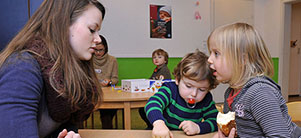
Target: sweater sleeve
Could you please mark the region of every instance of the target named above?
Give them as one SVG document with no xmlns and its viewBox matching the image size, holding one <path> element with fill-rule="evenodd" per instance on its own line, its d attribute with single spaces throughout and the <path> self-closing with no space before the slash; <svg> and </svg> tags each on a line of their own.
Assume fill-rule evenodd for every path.
<svg viewBox="0 0 301 138">
<path fill-rule="evenodd" d="M 252 102 L 251 105 L 251 111 L 256 121 L 260 126 L 262 130 L 265 135 L 265 137 L 280 137 L 278 138 L 290 137 L 287 126 L 285 125 L 286 123 L 281 111 L 280 106 L 277 100 L 277 95 L 272 91 L 274 91 L 271 87 L 263 86 L 257 88 Z"/>
<path fill-rule="evenodd" d="M 7 137 L 16 137 L 37 138 L 39 137 L 38 133 L 37 118 L 39 103 L 41 96 L 41 92 L 43 88 L 43 81 L 41 75 L 40 69 L 38 63 L 31 56 L 27 54 L 26 58 L 19 58 L 13 57 L 8 59 L 0 69 L 0 111 L 0 135 Z"/>
<path fill-rule="evenodd" d="M 163 72 L 164 76 L 164 79 L 171 79 L 171 77 L 169 69 L 167 67 L 167 71 L 166 69 L 164 73 Z"/>
<path fill-rule="evenodd" d="M 111 78 L 112 84 L 117 84 L 118 82 L 118 64 L 116 58 L 114 58 L 113 61 L 112 75 Z"/>
<path fill-rule="evenodd" d="M 164 117 L 163 116 L 163 111 L 167 106 L 168 105 L 170 100 L 171 92 L 169 88 L 165 86 L 162 86 L 158 91 L 156 94 L 149 98 L 149 99 L 146 105 L 145 104 L 145 109 L 146 115 L 151 124 L 157 120 L 161 120 L 165 121 Z"/>
<path fill-rule="evenodd" d="M 164 77 L 164 79 L 171 79 L 171 75 L 169 70 L 166 64 L 160 69 L 160 72 L 158 72 L 157 76 L 163 75 Z"/>
<path fill-rule="evenodd" d="M 203 134 L 212 132 L 217 131 L 217 124 L 216 119 L 218 111 L 216 108 L 215 103 L 212 98 L 212 96 L 210 92 L 208 92 L 207 96 L 202 100 L 205 101 L 204 104 L 205 107 L 202 109 L 204 109 L 203 114 L 203 121 L 198 123 L 199 126 L 201 131 L 200 130 L 200 134 Z"/>
</svg>

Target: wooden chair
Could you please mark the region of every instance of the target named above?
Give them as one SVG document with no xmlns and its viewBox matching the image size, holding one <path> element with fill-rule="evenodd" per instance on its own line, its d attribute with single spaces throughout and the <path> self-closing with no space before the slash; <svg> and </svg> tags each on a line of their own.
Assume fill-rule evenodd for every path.
<svg viewBox="0 0 301 138">
<path fill-rule="evenodd" d="M 94 112 L 90 114 L 92 115 L 90 116 L 91 120 L 91 128 L 94 129 Z M 117 112 L 114 118 L 115 118 L 115 128 L 118 129 L 118 121 Z M 84 124 L 83 128 L 87 128 L 88 124 L 88 123 L 87 119 L 85 122 L 84 120 Z M 96 109 L 97 113 L 99 113 L 98 110 L 97 111 Z M 123 113 L 122 111 L 122 115 L 123 117 Z"/>
<path fill-rule="evenodd" d="M 301 101 L 296 101 L 294 102 L 290 102 L 286 104 L 288 108 L 288 113 L 291 117 L 293 122 L 294 122 L 299 126 L 301 126 Z"/>
</svg>

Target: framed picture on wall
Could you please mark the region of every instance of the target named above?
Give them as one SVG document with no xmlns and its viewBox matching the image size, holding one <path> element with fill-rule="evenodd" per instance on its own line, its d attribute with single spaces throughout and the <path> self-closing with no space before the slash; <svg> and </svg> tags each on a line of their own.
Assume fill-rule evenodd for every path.
<svg viewBox="0 0 301 138">
<path fill-rule="evenodd" d="M 172 38 L 172 26 L 171 28 L 172 22 L 172 11 L 171 6 L 165 5 L 150 5 L 150 36 L 151 38 L 170 39 Z"/>
</svg>

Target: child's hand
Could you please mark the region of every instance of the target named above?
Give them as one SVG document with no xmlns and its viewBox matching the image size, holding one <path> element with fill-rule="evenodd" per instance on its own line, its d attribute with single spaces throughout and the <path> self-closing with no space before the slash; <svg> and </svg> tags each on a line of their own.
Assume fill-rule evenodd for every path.
<svg viewBox="0 0 301 138">
<path fill-rule="evenodd" d="M 59 133 L 58 138 L 80 138 L 82 137 L 78 134 L 72 131 L 67 132 L 67 130 L 65 129 Z"/>
<path fill-rule="evenodd" d="M 154 122 L 153 125 L 154 126 L 152 132 L 152 137 L 155 138 L 173 138 L 173 136 L 169 129 L 168 128 L 165 124 L 163 120 L 158 120 Z"/>
<path fill-rule="evenodd" d="M 198 125 L 198 124 L 195 123 L 191 121 L 184 121 L 179 125 L 179 129 L 180 128 L 184 131 L 186 135 L 193 135 L 198 134 L 200 133 L 200 129 Z"/>
<path fill-rule="evenodd" d="M 218 129 L 218 133 L 213 136 L 213 138 L 226 138 L 226 137 L 220 129 L 219 127 Z M 232 128 L 228 137 L 229 138 L 234 138 L 235 134 L 235 130 L 236 132 L 235 128 Z"/>
</svg>

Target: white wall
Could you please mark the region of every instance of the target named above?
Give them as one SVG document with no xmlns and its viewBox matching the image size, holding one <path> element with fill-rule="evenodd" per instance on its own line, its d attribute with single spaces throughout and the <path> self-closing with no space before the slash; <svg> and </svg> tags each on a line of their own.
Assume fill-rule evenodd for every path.
<svg viewBox="0 0 301 138">
<path fill-rule="evenodd" d="M 280 10 L 281 4 L 280 0 L 254 0 L 254 24 L 255 28 L 259 31 L 263 38 L 270 52 L 272 57 L 279 57 L 281 45 L 282 45 L 281 40 L 281 13 L 282 11 Z"/>
<path fill-rule="evenodd" d="M 201 0 L 197 6 L 195 0 L 173 0 L 100 0 L 104 5 L 106 7 L 107 13 L 102 25 L 102 29 L 100 33 L 105 35 L 110 46 L 109 53 L 117 57 L 151 57 L 151 53 L 158 48 L 162 48 L 168 52 L 171 57 L 183 57 L 186 53 L 191 52 L 198 48 L 203 51 L 207 50 L 206 45 L 206 41 L 210 31 L 210 0 Z M 172 39 L 162 39 L 150 38 L 150 15 L 149 8 L 150 4 L 163 5 L 170 5 L 172 8 Z M 195 12 L 198 10 L 202 18 L 201 20 L 195 20 Z"/>
<path fill-rule="evenodd" d="M 212 10 L 213 14 L 214 21 L 213 22 L 214 26 L 216 27 L 227 24 L 230 24 L 234 22 L 244 22 L 253 25 L 254 15 L 254 4 L 253 0 L 214 0 L 213 6 L 214 4 L 214 9 Z"/>
</svg>

